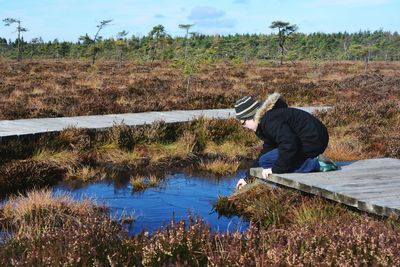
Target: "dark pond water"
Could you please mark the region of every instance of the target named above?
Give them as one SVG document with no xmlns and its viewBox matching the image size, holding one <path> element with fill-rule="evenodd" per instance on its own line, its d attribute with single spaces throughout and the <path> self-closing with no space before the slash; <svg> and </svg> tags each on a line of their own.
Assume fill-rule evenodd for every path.
<svg viewBox="0 0 400 267">
<path fill-rule="evenodd" d="M 213 230 L 225 231 L 244 230 L 248 226 L 247 222 L 237 217 L 228 218 L 220 215 L 212 210 L 212 203 L 217 199 L 218 195 L 230 195 L 234 190 L 237 180 L 244 175 L 244 170 L 239 170 L 236 175 L 222 178 L 204 177 L 180 173 L 168 175 L 162 183 L 160 187 L 154 188 L 149 188 L 141 192 L 133 192 L 129 182 L 121 183 L 116 183 L 112 181 L 105 181 L 93 183 L 79 188 L 74 188 L 64 185 L 60 185 L 53 188 L 55 194 L 62 192 L 69 192 L 74 199 L 81 199 L 87 197 L 96 199 L 97 203 L 104 203 L 110 208 L 112 216 L 118 217 L 122 214 L 132 214 L 135 219 L 135 221 L 131 229 L 129 230 L 131 234 L 136 233 L 147 227 L 150 232 L 155 230 L 173 217 L 177 220 L 182 219 L 187 219 L 189 212 L 195 215 L 199 215 L 207 221 Z"/>
</svg>

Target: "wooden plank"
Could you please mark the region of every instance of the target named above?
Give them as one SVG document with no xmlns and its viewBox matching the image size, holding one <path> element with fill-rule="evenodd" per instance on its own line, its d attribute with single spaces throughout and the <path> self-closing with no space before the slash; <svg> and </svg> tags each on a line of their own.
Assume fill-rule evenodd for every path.
<svg viewBox="0 0 400 267">
<path fill-rule="evenodd" d="M 339 187 L 344 186 L 351 188 L 356 188 L 360 186 L 364 186 L 369 187 L 367 186 L 374 185 L 387 184 L 388 182 L 397 183 L 400 181 L 400 177 L 384 176 L 380 176 L 379 179 L 356 179 L 359 177 L 355 176 L 350 176 L 349 178 L 347 175 L 345 179 L 313 179 L 309 180 L 301 179 L 295 179 L 300 182 L 305 183 L 312 185 L 322 185 L 335 187 L 335 186 Z M 289 178 L 290 177 L 284 176 L 285 177 Z"/>
<path fill-rule="evenodd" d="M 343 172 L 329 172 L 323 175 L 322 177 L 320 173 L 310 173 L 308 176 L 303 174 L 280 174 L 283 176 L 288 178 L 292 178 L 305 183 L 314 184 L 319 184 L 323 183 L 327 185 L 331 184 L 334 185 L 347 184 L 351 187 L 351 184 L 366 184 L 374 182 L 382 181 L 391 180 L 395 181 L 396 179 L 400 180 L 400 174 L 397 173 L 398 167 L 390 167 L 392 166 L 386 168 L 379 171 L 379 173 L 376 173 L 376 169 L 372 169 L 368 170 L 368 175 L 364 174 L 364 173 L 352 170 L 343 170 Z"/>
<path fill-rule="evenodd" d="M 397 194 L 383 194 L 371 193 L 369 194 L 351 194 L 351 196 L 356 198 L 357 199 L 362 201 L 371 202 L 375 200 L 382 200 L 386 198 L 389 198 L 394 197 L 399 195 Z"/>
<path fill-rule="evenodd" d="M 320 184 L 322 182 L 329 184 L 335 184 L 357 180 L 371 179 L 373 176 L 376 179 L 383 179 L 378 176 L 400 177 L 400 173 L 396 171 L 399 167 L 398 164 L 398 160 L 383 158 L 384 159 L 379 159 L 358 161 L 353 163 L 342 169 L 338 171 L 327 172 L 322 175 L 321 176 L 321 172 L 307 173 L 302 173 L 280 174 L 278 175 L 280 176 L 299 181 L 310 183 L 316 183 Z M 368 176 L 360 172 L 359 169 L 364 169 L 364 166 L 371 166 L 372 162 L 377 162 L 381 165 L 384 164 L 385 168 L 380 169 L 379 173 L 376 172 L 377 167 L 375 166 L 368 170 Z M 254 176 L 261 177 L 262 168 L 254 168 L 250 170 L 252 171 Z"/>
<path fill-rule="evenodd" d="M 288 179 L 273 175 L 267 179 L 278 184 L 284 185 L 289 187 L 301 190 L 301 191 L 317 195 L 325 198 L 357 208 L 364 211 L 370 212 L 375 214 L 388 216 L 391 215 L 400 216 L 400 210 L 389 207 L 379 205 L 360 200 L 350 195 L 330 191 L 323 188 L 314 187 L 304 184 Z"/>
<path fill-rule="evenodd" d="M 221 119 L 225 119 L 234 117 L 235 113 L 234 109 L 207 109 L 203 110 L 187 110 L 165 111 L 156 111 L 137 113 L 115 114 L 84 116 L 53 118 L 42 118 L 11 120 L 4 120 L 0 121 L 0 138 L 5 137 L 29 135 L 51 132 L 60 131 L 68 127 L 72 127 L 93 129 L 104 129 L 109 128 L 116 124 L 124 123 L 130 126 L 134 126 L 150 124 L 156 121 L 163 121 L 167 123 L 184 122 L 190 121 L 197 117 L 203 116 L 211 118 Z M 308 112 L 313 112 L 317 110 L 325 110 L 330 108 L 328 107 L 297 107 Z"/>
<path fill-rule="evenodd" d="M 364 194 L 368 193 L 385 192 L 389 191 L 389 192 L 393 191 L 393 186 L 382 185 L 379 187 L 373 188 L 375 187 L 364 187 L 360 186 L 359 188 L 348 188 L 341 186 L 326 186 L 322 185 L 319 187 L 322 187 L 328 190 L 336 192 L 345 193 L 352 193 L 356 194 L 359 193 Z M 399 188 L 400 186 L 398 183 L 396 188 Z"/>
<path fill-rule="evenodd" d="M 336 185 L 338 186 L 321 184 L 321 186 L 323 186 L 330 190 L 345 192 L 359 192 L 368 191 L 385 190 L 389 190 L 393 188 L 400 188 L 400 182 L 397 180 L 387 180 L 389 181 L 384 181 L 380 183 L 370 183 L 372 184 L 367 183 L 363 183 L 358 185 L 354 184 L 352 185 L 354 186 L 349 186 L 345 184 L 343 185 Z"/>
<path fill-rule="evenodd" d="M 400 216 L 400 159 L 383 158 L 381 159 L 375 159 L 363 160 L 347 163 L 340 163 L 342 167 L 339 171 L 302 174 L 295 173 L 287 174 L 274 174 L 266 179 L 272 182 L 309 193 L 321 196 L 359 209 L 365 211 L 380 215 L 393 215 Z M 254 168 L 250 170 L 250 174 L 259 177 L 261 176 L 262 168 Z"/>
</svg>

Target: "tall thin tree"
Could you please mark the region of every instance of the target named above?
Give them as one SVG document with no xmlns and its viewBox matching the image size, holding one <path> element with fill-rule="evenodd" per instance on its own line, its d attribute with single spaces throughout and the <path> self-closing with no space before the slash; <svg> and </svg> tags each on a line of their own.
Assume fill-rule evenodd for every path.
<svg viewBox="0 0 400 267">
<path fill-rule="evenodd" d="M 168 36 L 163 25 L 157 25 L 152 28 L 152 30 L 148 33 L 148 37 L 150 38 L 149 42 L 150 40 L 149 46 L 150 44 L 149 51 L 149 55 L 152 61 L 156 58 L 157 58 L 159 53 L 161 52 L 159 51 L 164 49 L 164 47 L 165 41 Z"/>
<path fill-rule="evenodd" d="M 271 29 L 278 29 L 278 41 L 280 49 L 280 65 L 284 64 L 283 63 L 284 54 L 286 50 L 285 45 L 286 39 L 287 41 L 288 36 L 295 32 L 298 28 L 295 24 L 291 25 L 290 24 L 289 22 L 277 21 L 273 21 L 270 26 Z"/>
<path fill-rule="evenodd" d="M 99 22 L 101 23 L 95 27 L 99 28 L 98 29 L 93 39 L 90 38 L 87 33 L 85 36 L 81 36 L 80 35 L 79 40 L 85 41 L 84 42 L 92 44 L 92 65 L 94 65 L 96 58 L 97 53 L 99 52 L 100 48 L 96 46 L 97 41 L 102 38 L 99 35 L 100 31 L 109 24 L 113 20 L 104 20 Z"/>
<path fill-rule="evenodd" d="M 31 47 L 30 56 L 30 60 L 32 60 L 36 52 L 39 45 L 42 44 L 43 44 L 43 40 L 40 36 L 39 38 L 33 38 L 30 43 L 30 49 Z"/>
<path fill-rule="evenodd" d="M 186 31 L 185 38 L 185 61 L 187 57 L 188 42 L 187 41 L 188 37 L 187 39 L 189 33 L 189 29 L 195 25 L 192 24 L 180 24 L 177 26 L 181 29 L 184 29 Z"/>
<path fill-rule="evenodd" d="M 127 49 L 127 44 L 126 39 L 125 39 L 128 34 L 128 32 L 124 30 L 122 31 L 117 33 L 117 39 L 115 42 L 115 44 L 119 53 L 118 56 L 118 68 L 120 68 L 121 67 L 124 51 L 128 50 Z"/>
<path fill-rule="evenodd" d="M 18 32 L 17 43 L 17 60 L 20 61 L 21 59 L 21 33 L 24 32 L 28 31 L 27 29 L 21 26 L 21 20 L 13 18 L 5 18 L 7 19 L 3 19 L 3 21 L 5 24 L 5 26 L 10 26 L 13 24 L 17 24 L 16 31 Z"/>
</svg>

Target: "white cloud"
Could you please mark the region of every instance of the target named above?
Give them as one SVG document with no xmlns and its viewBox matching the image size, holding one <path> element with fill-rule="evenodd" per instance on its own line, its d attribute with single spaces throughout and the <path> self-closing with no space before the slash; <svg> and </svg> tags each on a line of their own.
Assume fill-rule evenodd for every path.
<svg viewBox="0 0 400 267">
<path fill-rule="evenodd" d="M 223 17 L 225 14 L 225 12 L 212 7 L 206 6 L 195 6 L 191 11 L 188 17 L 188 19 L 193 20 L 199 20 L 214 19 Z"/>
<path fill-rule="evenodd" d="M 205 32 L 217 32 L 222 29 L 231 29 L 235 28 L 235 19 L 227 18 L 224 11 L 208 6 L 195 6 L 190 12 L 187 18 L 193 22 L 199 29 Z"/>
</svg>

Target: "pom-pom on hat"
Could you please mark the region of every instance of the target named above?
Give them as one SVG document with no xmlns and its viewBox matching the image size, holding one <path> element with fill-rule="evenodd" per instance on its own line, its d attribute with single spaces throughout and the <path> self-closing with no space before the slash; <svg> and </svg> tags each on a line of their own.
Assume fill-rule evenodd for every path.
<svg viewBox="0 0 400 267">
<path fill-rule="evenodd" d="M 242 97 L 236 101 L 235 106 L 236 118 L 239 120 L 246 120 L 253 119 L 258 109 L 261 105 L 261 103 L 255 99 L 251 97 L 247 96 Z"/>
</svg>

